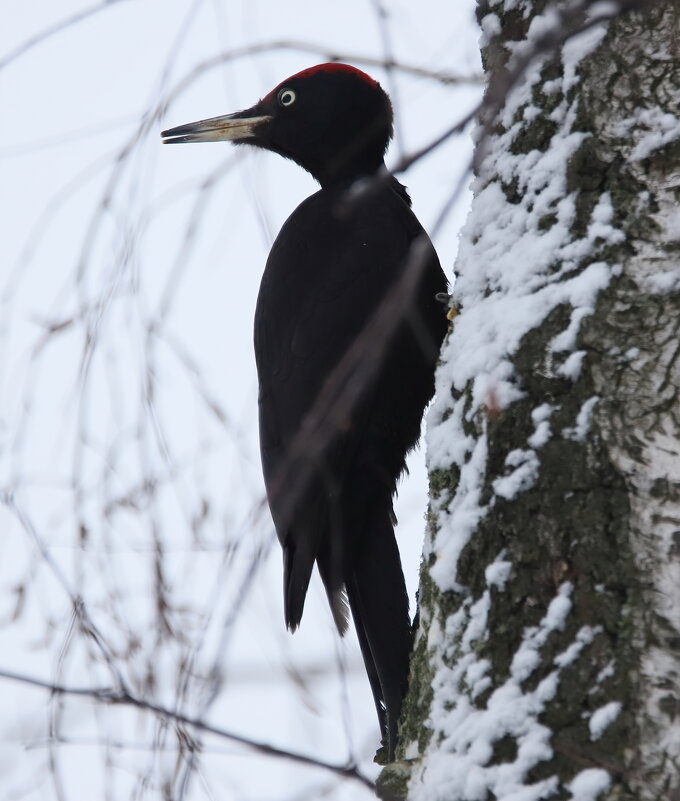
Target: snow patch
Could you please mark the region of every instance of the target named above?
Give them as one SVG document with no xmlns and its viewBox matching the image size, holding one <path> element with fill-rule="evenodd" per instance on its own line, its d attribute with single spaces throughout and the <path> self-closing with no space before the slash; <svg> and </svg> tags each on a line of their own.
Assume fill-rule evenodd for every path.
<svg viewBox="0 0 680 801">
<path fill-rule="evenodd" d="M 547 421 L 543 421 L 537 426 L 535 431 L 527 441 L 533 448 L 540 448 L 550 439 L 551 429 L 549 424 Z"/>
<path fill-rule="evenodd" d="M 487 566 L 485 573 L 485 578 L 488 586 L 496 588 L 503 592 L 508 579 L 513 565 L 510 561 L 505 561 L 500 559 Z"/>
<path fill-rule="evenodd" d="M 572 604 L 570 597 L 573 590 L 573 584 L 570 582 L 564 582 L 559 588 L 557 597 L 550 603 L 546 617 L 546 626 L 550 631 L 563 629 L 565 624 L 567 615 L 571 608 Z M 545 640 L 541 640 L 542 645 Z"/>
<path fill-rule="evenodd" d="M 625 237 L 624 233 L 620 230 L 612 227 L 614 212 L 611 196 L 609 192 L 605 192 L 600 195 L 596 205 L 591 214 L 591 220 L 588 230 L 588 236 L 591 241 L 596 241 L 599 239 L 605 242 L 612 243 L 621 242 Z"/>
<path fill-rule="evenodd" d="M 583 403 L 577 415 L 576 422 L 574 427 L 565 428 L 562 433 L 565 438 L 577 441 L 584 441 L 589 431 L 591 418 L 594 407 L 599 400 L 599 396 L 592 396 Z"/>
<path fill-rule="evenodd" d="M 594 686 L 589 690 L 589 694 L 592 694 L 598 691 L 600 685 L 604 681 L 615 674 L 615 668 L 613 660 L 612 660 L 599 672 L 596 678 Z"/>
<path fill-rule="evenodd" d="M 563 629 L 572 604 L 570 596 L 573 589 L 571 582 L 565 582 L 559 589 L 558 594 L 551 603 L 541 625 L 526 629 L 524 639 L 512 661 L 511 672 L 519 681 L 525 681 L 540 663 L 540 649 L 545 643 L 549 634 L 553 631 Z"/>
<path fill-rule="evenodd" d="M 615 17 L 621 10 L 621 4 L 619 0 L 598 0 L 590 5 L 587 14 L 588 18 L 591 19 L 597 16 L 606 16 Z"/>
<path fill-rule="evenodd" d="M 575 381 L 579 378 L 581 371 L 583 360 L 587 352 L 583 350 L 582 350 L 572 352 L 564 363 L 558 368 L 558 374 Z"/>
<path fill-rule="evenodd" d="M 565 69 L 564 88 L 568 89 L 577 83 L 578 79 L 577 67 L 581 60 L 586 57 L 598 47 L 605 35 L 607 28 L 607 24 L 600 24 L 592 27 L 565 42 L 562 51 L 562 58 Z M 591 18 L 600 14 L 615 13 L 619 10 L 618 3 L 593 3 L 587 15 Z M 613 6 L 611 12 L 603 10 L 606 5 Z"/>
<path fill-rule="evenodd" d="M 496 495 L 508 500 L 512 499 L 521 492 L 533 486 L 538 475 L 540 466 L 539 461 L 534 450 L 527 450 L 515 449 L 508 454 L 505 461 L 506 466 L 514 468 L 512 472 L 495 480 L 492 485 Z"/>
<path fill-rule="evenodd" d="M 404 758 L 407 760 L 412 760 L 416 759 L 419 755 L 419 746 L 418 741 L 412 741 L 404 748 Z"/>
<path fill-rule="evenodd" d="M 491 667 L 490 660 L 479 660 L 468 667 L 465 676 L 465 680 L 470 690 L 470 698 L 474 700 L 483 692 L 491 686 L 492 682 L 490 677 L 486 675 Z"/>
<path fill-rule="evenodd" d="M 580 307 L 572 310 L 569 326 L 555 337 L 551 344 L 551 352 L 558 352 L 571 350 L 575 347 L 577 336 L 581 323 L 584 318 L 592 313 L 592 308 L 584 307 Z"/>
<path fill-rule="evenodd" d="M 531 415 L 534 424 L 539 424 L 545 421 L 547 421 L 552 414 L 558 407 L 552 405 L 547 403 L 544 403 L 532 410 Z"/>
<path fill-rule="evenodd" d="M 611 702 L 595 711 L 590 718 L 589 723 L 590 737 L 592 741 L 598 740 L 609 726 L 616 720 L 620 713 L 622 706 L 620 702 Z"/>
<path fill-rule="evenodd" d="M 441 645 L 442 641 L 442 633 L 439 621 L 435 618 L 430 621 L 428 632 L 427 646 L 429 650 L 435 649 Z"/>
<path fill-rule="evenodd" d="M 532 410 L 531 415 L 535 428 L 534 433 L 528 438 L 527 442 L 532 448 L 537 449 L 543 446 L 549 441 L 551 434 L 551 428 L 548 419 L 557 408 L 549 403 L 544 403 Z"/>
<path fill-rule="evenodd" d="M 572 796 L 571 801 L 595 801 L 603 793 L 609 789 L 611 782 L 609 774 L 605 770 L 597 768 L 592 768 L 581 771 L 568 786 Z"/>
<path fill-rule="evenodd" d="M 638 109 L 635 114 L 620 121 L 615 129 L 616 135 L 622 138 L 631 137 L 635 143 L 630 155 L 631 161 L 639 161 L 647 158 L 655 151 L 680 138 L 680 119 L 677 115 L 665 112 L 658 107 Z"/>
<path fill-rule="evenodd" d="M 432 551 L 436 556 L 436 560 L 430 571 L 430 575 L 442 591 L 453 590 L 461 591 L 462 587 L 456 581 L 456 568 L 459 556 L 479 522 L 486 515 L 487 507 L 481 504 L 482 478 L 486 470 L 487 448 L 486 436 L 482 435 L 476 442 L 472 451 L 460 470 L 460 478 L 455 496 L 448 506 L 440 510 L 438 531 L 431 550 L 426 543 L 424 554 L 427 559 Z"/>
<path fill-rule="evenodd" d="M 468 617 L 468 622 L 461 641 L 462 648 L 466 651 L 470 651 L 473 643 L 485 639 L 488 635 L 486 628 L 490 603 L 490 595 L 487 589 L 482 595 L 480 599 L 469 606 Z"/>
<path fill-rule="evenodd" d="M 504 0 L 504 11 L 507 12 L 515 9 L 519 9 L 523 10 L 523 15 L 525 19 L 530 11 L 530 2 L 527 0 Z"/>
<path fill-rule="evenodd" d="M 565 667 L 576 660 L 585 646 L 590 644 L 596 635 L 602 632 L 602 627 L 583 626 L 579 631 L 574 642 L 564 651 L 554 659 L 554 663 L 561 668 Z"/>
<path fill-rule="evenodd" d="M 493 38 L 499 34 L 501 30 L 501 24 L 498 15 L 494 13 L 487 13 L 480 21 L 481 35 L 479 39 L 479 45 L 481 49 L 487 46 Z"/>
<path fill-rule="evenodd" d="M 680 289 L 680 268 L 675 270 L 661 271 L 645 277 L 644 282 L 646 290 L 656 293 L 664 293 L 674 291 Z"/>
</svg>

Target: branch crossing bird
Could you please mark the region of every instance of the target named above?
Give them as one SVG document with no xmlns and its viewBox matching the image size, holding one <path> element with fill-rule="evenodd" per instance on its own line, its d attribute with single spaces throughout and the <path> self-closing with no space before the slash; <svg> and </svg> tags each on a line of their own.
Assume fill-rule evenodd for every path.
<svg viewBox="0 0 680 801">
<path fill-rule="evenodd" d="M 393 131 L 392 103 L 380 85 L 363 71 L 341 63 L 313 66 L 288 78 L 248 110 L 176 127 L 161 133 L 167 143 L 228 141 L 260 147 L 289 158 L 312 174 L 322 187 L 291 214 L 274 242 L 264 270 L 255 315 L 255 349 L 259 383 L 259 417 L 262 464 L 269 505 L 283 553 L 285 622 L 292 632 L 300 623 L 312 569 L 317 564 L 339 633 L 346 631 L 351 610 L 376 707 L 387 759 L 394 760 L 401 706 L 407 685 L 412 636 L 408 599 L 394 531 L 393 497 L 409 451 L 419 439 L 422 414 L 434 391 L 434 370 L 448 322 L 437 297 L 448 285 L 430 240 L 413 213 L 407 191 L 386 169 L 383 158 Z"/>
</svg>

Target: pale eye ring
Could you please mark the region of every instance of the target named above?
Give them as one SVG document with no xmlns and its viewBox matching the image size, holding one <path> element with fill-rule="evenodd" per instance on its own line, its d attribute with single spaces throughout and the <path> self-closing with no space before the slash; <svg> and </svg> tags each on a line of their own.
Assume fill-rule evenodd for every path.
<svg viewBox="0 0 680 801">
<path fill-rule="evenodd" d="M 280 105 L 285 107 L 291 105 L 295 102 L 296 98 L 296 94 L 293 90 L 288 88 L 284 88 L 278 92 L 278 100 Z"/>
</svg>

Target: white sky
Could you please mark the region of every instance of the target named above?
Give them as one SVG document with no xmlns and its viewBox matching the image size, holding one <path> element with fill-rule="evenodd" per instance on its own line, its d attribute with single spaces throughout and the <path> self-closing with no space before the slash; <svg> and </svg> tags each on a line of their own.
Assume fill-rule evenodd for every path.
<svg viewBox="0 0 680 801">
<path fill-rule="evenodd" d="M 249 106 L 286 76 L 326 58 L 289 49 L 244 56 L 202 73 L 139 138 L 132 138 L 141 122 L 197 64 L 219 53 L 272 41 L 303 42 L 343 54 L 380 58 L 386 50 L 373 3 L 353 0 L 344 3 L 145 0 L 118 3 L 33 47 L 0 70 L 1 265 L 0 291 L 0 492 L 13 491 L 13 506 L 0 506 L 0 667 L 79 687 L 109 684 L 112 676 L 92 642 L 73 629 L 67 590 L 79 594 L 111 649 L 119 649 L 126 678 L 140 693 L 149 671 L 156 677 L 155 700 L 197 715 L 208 701 L 204 675 L 216 665 L 223 682 L 205 718 L 239 734 L 340 764 L 353 752 L 369 775 L 378 734 L 373 705 L 354 637 L 339 645 L 319 582 L 314 580 L 301 630 L 293 638 L 283 630 L 280 555 L 262 499 L 256 423 L 256 384 L 252 346 L 252 318 L 259 280 L 271 241 L 287 216 L 317 186 L 301 169 L 272 155 L 215 145 L 160 146 L 160 129 Z M 176 738 L 160 732 L 152 717 L 67 698 L 61 707 L 43 691 L 0 680 L 0 798 L 57 799 L 56 771 L 67 799 L 163 797 L 159 785 L 174 774 Z M 252 799 L 316 798 L 327 785 L 332 799 L 367 799 L 368 791 L 318 770 L 262 757 L 211 737 L 186 798 Z M 386 2 L 390 45 L 397 60 L 437 71 L 470 74 L 479 70 L 472 0 L 409 2 Z M 387 163 L 429 141 L 467 112 L 479 89 L 444 87 L 433 81 L 355 63 L 381 80 L 396 106 L 398 129 Z M 401 177 L 411 191 L 415 212 L 429 231 L 470 158 L 468 135 L 450 141 Z M 0 35 L 0 60 L 36 33 L 88 6 L 72 2 L 5 0 Z M 398 536 L 409 586 L 415 591 L 425 504 L 423 457 L 417 454 L 400 492 Z M 468 200 L 462 197 L 434 241 L 449 278 Z M 227 625 L 256 546 L 263 542 L 270 555 L 254 577 L 234 625 Z M 154 585 L 157 548 L 162 548 L 168 630 L 163 637 Z M 181 698 L 176 684 L 181 662 L 192 659 L 187 691 Z M 313 666 L 326 671 L 300 688 L 290 677 Z M 32 525 L 51 563 L 40 554 L 26 527 Z M 349 669 L 345 690 L 338 670 L 338 653 Z M 220 422 L 205 401 L 206 394 L 224 413 Z M 61 333 L 45 338 L 46 326 L 62 325 Z M 16 616 L 17 587 L 27 587 Z M 150 370 L 155 378 L 153 398 L 147 393 Z M 153 742 L 168 747 L 154 759 Z M 139 772 L 149 779 L 140 791 Z M 197 190 L 208 179 L 210 192 Z"/>
</svg>

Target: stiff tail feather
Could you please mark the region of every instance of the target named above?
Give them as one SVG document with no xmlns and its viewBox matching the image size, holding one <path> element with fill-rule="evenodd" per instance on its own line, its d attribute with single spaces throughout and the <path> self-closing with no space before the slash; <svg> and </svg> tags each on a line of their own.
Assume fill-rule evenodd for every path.
<svg viewBox="0 0 680 801">
<path fill-rule="evenodd" d="M 283 550 L 284 568 L 284 613 L 286 626 L 293 633 L 299 625 L 303 612 L 306 595 L 314 563 L 315 554 L 311 548 L 297 549 L 294 542 L 289 541 L 284 544 Z"/>
<path fill-rule="evenodd" d="M 387 745 L 388 762 L 394 759 L 402 700 L 407 687 L 409 658 L 412 647 L 412 632 L 408 609 L 408 599 L 398 550 L 390 517 L 387 511 L 381 510 L 370 521 L 374 524 L 369 528 L 347 567 L 346 584 L 348 598 L 377 711 L 383 737 Z"/>
</svg>

